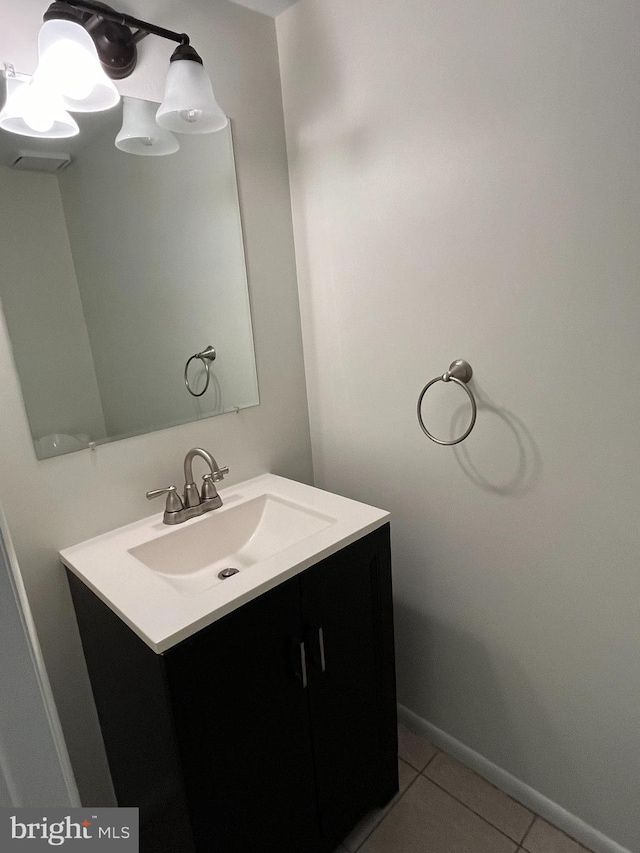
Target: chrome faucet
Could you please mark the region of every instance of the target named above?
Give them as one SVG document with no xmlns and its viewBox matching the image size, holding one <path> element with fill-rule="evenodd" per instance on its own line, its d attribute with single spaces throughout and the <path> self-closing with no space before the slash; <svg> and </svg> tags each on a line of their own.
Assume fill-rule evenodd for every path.
<svg viewBox="0 0 640 853">
<path fill-rule="evenodd" d="M 152 490 L 146 493 L 147 500 L 166 494 L 166 506 L 163 519 L 164 524 L 175 525 L 202 514 L 216 509 L 222 506 L 222 500 L 217 491 L 215 483 L 223 480 L 225 474 L 229 473 L 228 467 L 220 467 L 213 456 L 206 450 L 199 448 L 193 448 L 186 454 L 184 462 L 184 470 L 185 482 L 183 499 L 181 499 L 174 485 L 161 489 Z M 200 493 L 193 479 L 193 461 L 196 456 L 202 457 L 209 467 L 210 473 L 204 474 L 202 487 Z"/>
</svg>

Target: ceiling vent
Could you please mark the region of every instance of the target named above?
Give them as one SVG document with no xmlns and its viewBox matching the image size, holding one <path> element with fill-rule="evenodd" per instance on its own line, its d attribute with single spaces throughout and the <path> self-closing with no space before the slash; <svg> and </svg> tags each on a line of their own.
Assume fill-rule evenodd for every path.
<svg viewBox="0 0 640 853">
<path fill-rule="evenodd" d="M 20 170 L 50 173 L 56 173 L 61 171 L 67 167 L 71 162 L 70 155 L 62 153 L 52 153 L 19 151 L 10 166 L 15 169 Z"/>
</svg>

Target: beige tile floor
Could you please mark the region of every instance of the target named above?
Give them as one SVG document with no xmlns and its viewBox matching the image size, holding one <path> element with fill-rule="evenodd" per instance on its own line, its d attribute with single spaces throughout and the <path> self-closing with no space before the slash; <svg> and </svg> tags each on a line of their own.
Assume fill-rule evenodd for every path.
<svg viewBox="0 0 640 853">
<path fill-rule="evenodd" d="M 459 853 L 590 853 L 584 847 L 502 792 L 474 772 L 400 725 L 399 730 L 399 793 L 389 805 L 368 815 L 343 842 L 335 853 Z"/>
</svg>

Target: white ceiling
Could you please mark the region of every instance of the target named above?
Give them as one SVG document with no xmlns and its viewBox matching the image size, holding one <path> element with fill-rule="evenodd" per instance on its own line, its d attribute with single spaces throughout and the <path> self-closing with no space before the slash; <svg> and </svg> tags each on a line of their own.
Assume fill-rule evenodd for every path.
<svg viewBox="0 0 640 853">
<path fill-rule="evenodd" d="M 294 5 L 299 0 L 231 0 L 238 4 L 270 16 L 275 17 L 288 8 Z"/>
</svg>

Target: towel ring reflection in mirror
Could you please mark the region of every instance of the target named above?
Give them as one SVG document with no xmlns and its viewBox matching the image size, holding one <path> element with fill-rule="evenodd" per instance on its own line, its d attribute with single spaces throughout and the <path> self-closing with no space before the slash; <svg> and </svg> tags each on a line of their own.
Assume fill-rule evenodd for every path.
<svg viewBox="0 0 640 853">
<path fill-rule="evenodd" d="M 184 379 L 185 385 L 188 391 L 192 396 L 197 397 L 203 396 L 206 392 L 209 386 L 210 380 L 210 372 L 211 364 L 216 358 L 216 349 L 210 344 L 206 349 L 201 352 L 195 354 L 187 360 L 184 371 Z M 199 359 L 205 367 L 206 375 L 206 380 L 204 388 L 201 392 L 194 392 L 190 385 L 188 377 L 188 369 L 191 362 L 196 359 Z"/>
<path fill-rule="evenodd" d="M 417 404 L 417 416 L 420 427 L 430 440 L 440 445 L 449 446 L 458 444 L 466 439 L 475 425 L 477 413 L 477 406 L 473 394 L 467 385 L 473 374 L 471 366 L 464 360 L 457 360 L 452 362 L 447 372 L 429 381 L 422 390 L 419 396 Z M 421 412 L 422 402 L 427 391 L 431 386 L 440 381 L 445 382 L 453 382 L 461 387 L 468 395 L 472 409 L 471 420 L 465 432 L 459 438 L 449 441 L 439 439 L 430 433 L 424 424 Z"/>
</svg>

